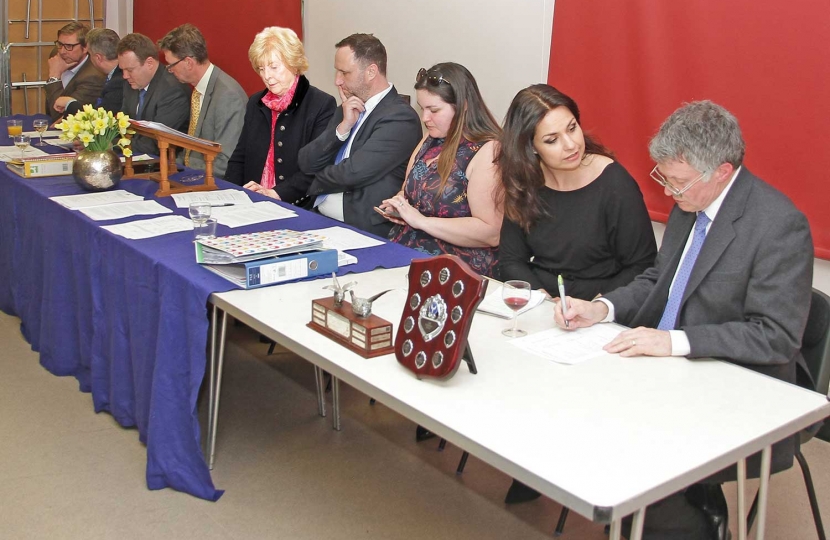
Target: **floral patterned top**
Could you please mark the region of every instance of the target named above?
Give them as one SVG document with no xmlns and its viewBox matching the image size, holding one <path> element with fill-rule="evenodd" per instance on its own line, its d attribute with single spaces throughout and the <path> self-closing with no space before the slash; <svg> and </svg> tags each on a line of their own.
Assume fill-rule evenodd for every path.
<svg viewBox="0 0 830 540">
<path fill-rule="evenodd" d="M 443 147 L 444 139 L 435 139 L 427 137 L 413 164 L 404 186 L 404 194 L 408 202 L 425 216 L 448 218 L 470 217 L 472 215 L 467 197 L 468 179 L 466 175 L 467 166 L 483 144 L 461 139 L 453 168 L 443 191 L 438 193 L 441 181 L 437 168 L 438 157 Z M 480 274 L 492 277 L 497 261 L 497 248 L 485 247 L 481 248 L 461 247 L 436 238 L 422 230 L 414 229 L 408 225 L 394 227 L 390 232 L 389 238 L 395 242 L 431 255 L 450 254 L 458 256 Z"/>
</svg>

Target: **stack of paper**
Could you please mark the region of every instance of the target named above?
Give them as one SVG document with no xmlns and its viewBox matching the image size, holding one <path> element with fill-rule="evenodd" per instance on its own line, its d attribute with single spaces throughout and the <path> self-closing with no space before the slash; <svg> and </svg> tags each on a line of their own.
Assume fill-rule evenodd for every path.
<svg viewBox="0 0 830 540">
<path fill-rule="evenodd" d="M 216 206 L 231 206 L 240 204 L 251 205 L 252 202 L 245 191 L 236 189 L 226 189 L 223 190 L 181 193 L 171 195 L 178 208 L 189 208 L 190 204 L 194 202 L 206 202 Z"/>
<path fill-rule="evenodd" d="M 109 191 L 74 195 L 49 197 L 51 200 L 69 209 L 76 209 L 118 203 L 144 201 L 143 197 L 131 193 L 124 190 L 117 190 L 113 191 Z"/>
<path fill-rule="evenodd" d="M 218 223 L 232 228 L 266 222 L 276 220 L 296 217 L 297 213 L 292 210 L 283 207 L 277 204 L 267 201 L 262 201 L 251 204 L 246 204 L 212 207 L 211 216 L 217 219 Z"/>
<path fill-rule="evenodd" d="M 487 295 L 477 308 L 478 311 L 501 318 L 512 319 L 514 313 L 520 315 L 538 306 L 545 300 L 546 296 L 543 292 L 537 290 L 531 291 L 531 296 L 527 305 L 521 309 L 515 312 L 505 304 L 502 298 L 503 287 L 500 286 L 497 290 L 492 293 Z"/>
</svg>

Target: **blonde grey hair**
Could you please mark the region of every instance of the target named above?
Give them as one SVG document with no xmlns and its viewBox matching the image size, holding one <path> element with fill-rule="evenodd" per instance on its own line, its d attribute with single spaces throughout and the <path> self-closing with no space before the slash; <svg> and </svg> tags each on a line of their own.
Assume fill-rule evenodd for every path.
<svg viewBox="0 0 830 540">
<path fill-rule="evenodd" d="M 252 67 L 256 71 L 267 62 L 272 53 L 277 53 L 282 60 L 285 66 L 293 72 L 301 75 L 308 70 L 308 61 L 305 55 L 303 44 L 294 31 L 290 29 L 275 26 L 266 28 L 257 34 L 249 50 L 248 54 Z"/>
</svg>

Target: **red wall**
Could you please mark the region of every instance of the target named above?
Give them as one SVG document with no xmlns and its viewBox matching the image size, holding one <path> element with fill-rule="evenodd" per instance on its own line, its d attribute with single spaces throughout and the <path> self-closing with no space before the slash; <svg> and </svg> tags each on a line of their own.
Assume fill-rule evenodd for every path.
<svg viewBox="0 0 830 540">
<path fill-rule="evenodd" d="M 810 219 L 817 257 L 830 258 L 830 136 L 827 129 L 830 118 L 830 0 L 791 0 L 785 4 L 769 0 L 685 0 L 681 2 L 661 0 L 561 0 L 556 2 L 549 82 L 578 101 L 585 128 L 599 136 L 640 183 L 653 218 L 664 221 L 673 203 L 647 175 L 654 164 L 648 159 L 647 142 L 665 118 L 685 101 L 709 99 L 726 107 L 739 119 L 747 145 L 746 167 L 787 194 Z"/>
<path fill-rule="evenodd" d="M 248 58 L 247 53 L 256 33 L 269 26 L 291 27 L 302 39 L 302 24 L 300 0 L 271 0 L 267 1 L 247 0 L 203 0 L 196 2 L 189 0 L 140 0 L 134 3 L 134 31 L 148 36 L 154 41 L 161 39 L 169 30 L 183 23 L 191 23 L 198 27 L 206 38 L 210 60 L 236 79 L 249 94 L 264 88 L 262 81 L 252 68 Z"/>
</svg>

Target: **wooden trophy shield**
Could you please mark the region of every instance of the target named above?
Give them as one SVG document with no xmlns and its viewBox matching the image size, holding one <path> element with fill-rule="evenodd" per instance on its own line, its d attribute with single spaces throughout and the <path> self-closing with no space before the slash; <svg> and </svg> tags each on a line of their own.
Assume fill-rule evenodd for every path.
<svg viewBox="0 0 830 540">
<path fill-rule="evenodd" d="M 428 259 L 414 260 L 410 265 L 408 294 L 395 341 L 395 352 L 398 362 L 411 371 L 419 378 L 448 378 L 455 374 L 462 360 L 468 361 L 471 372 L 476 373 L 467 342 L 468 334 L 476 308 L 483 299 L 487 288 L 487 281 L 471 269 L 465 262 L 453 255 L 442 255 Z"/>
</svg>

